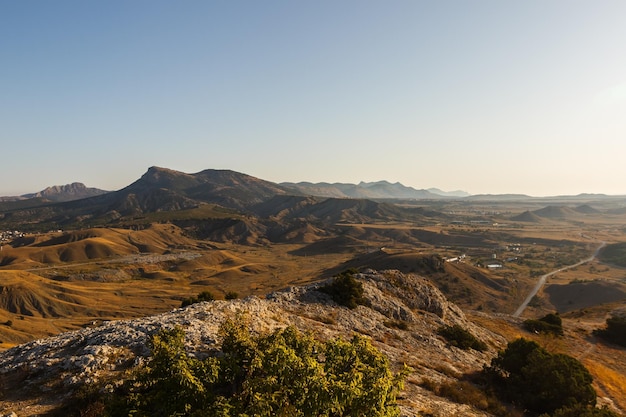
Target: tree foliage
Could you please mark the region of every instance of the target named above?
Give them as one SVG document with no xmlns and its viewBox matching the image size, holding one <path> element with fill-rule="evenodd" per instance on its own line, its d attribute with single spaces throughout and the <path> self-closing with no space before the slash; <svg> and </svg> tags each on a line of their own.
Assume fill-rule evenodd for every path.
<svg viewBox="0 0 626 417">
<path fill-rule="evenodd" d="M 338 339 L 320 342 L 289 327 L 264 335 L 252 336 L 244 319 L 226 321 L 221 328 L 222 347 L 221 352 L 201 360 L 186 354 L 184 347 L 184 331 L 179 328 L 161 331 L 152 338 L 151 345 L 152 354 L 144 367 L 137 372 L 137 377 L 126 385 L 123 400 L 109 406 L 109 415 L 158 416 L 268 416 L 334 417 L 347 416 L 366 416 L 382 417 L 397 416 L 399 412 L 395 398 L 401 387 L 404 373 L 394 375 L 385 356 L 362 337 L 355 336 L 349 341 Z"/>
<path fill-rule="evenodd" d="M 216 299 L 214 295 L 214 294 L 209 291 L 203 291 L 196 296 L 194 297 L 190 297 L 186 299 L 182 300 L 181 307 L 185 307 L 195 303 L 203 302 L 208 301 L 213 301 Z"/>
<path fill-rule="evenodd" d="M 622 346 L 626 346 L 626 317 L 622 316 L 613 316 L 606 319 L 606 327 L 603 329 L 595 330 L 594 333 L 595 335 L 599 336 L 608 341 Z"/>
<path fill-rule="evenodd" d="M 576 359 L 567 355 L 550 353 L 541 347 L 535 342 L 520 338 L 508 344 L 507 348 L 499 353 L 497 357 L 493 359 L 489 371 L 494 379 L 494 386 L 499 387 L 502 395 L 514 403 L 538 413 L 552 413 L 560 409 L 570 407 L 584 407 L 596 405 L 596 393 L 592 386 L 592 377 L 585 367 Z"/>
<path fill-rule="evenodd" d="M 366 305 L 367 301 L 364 296 L 363 284 L 354 277 L 355 270 L 350 269 L 334 277 L 333 281 L 331 283 L 319 288 L 320 291 L 330 295 L 335 302 L 348 308 L 353 309 L 360 305 Z"/>
<path fill-rule="evenodd" d="M 464 350 L 473 349 L 479 351 L 483 351 L 487 349 L 487 345 L 478 339 L 470 332 L 459 325 L 456 324 L 451 326 L 443 326 L 438 329 L 438 334 L 442 336 L 452 345 Z"/>
<path fill-rule="evenodd" d="M 557 336 L 562 336 L 563 334 L 562 321 L 560 316 L 556 313 L 551 313 L 539 319 L 529 319 L 524 321 L 523 324 L 526 329 L 531 332 L 550 334 Z"/>
<path fill-rule="evenodd" d="M 543 414 L 539 417 L 621 417 L 617 414 L 606 407 L 598 408 L 589 406 L 585 406 L 577 405 L 577 406 L 562 408 L 556 411 L 552 415 L 547 414 Z"/>
</svg>

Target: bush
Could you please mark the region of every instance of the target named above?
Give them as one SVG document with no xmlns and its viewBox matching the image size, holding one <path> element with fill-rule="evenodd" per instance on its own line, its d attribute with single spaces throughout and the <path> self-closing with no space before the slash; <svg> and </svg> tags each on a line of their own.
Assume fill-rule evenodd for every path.
<svg viewBox="0 0 626 417">
<path fill-rule="evenodd" d="M 225 295 L 225 300 L 232 300 L 237 299 L 239 298 L 239 294 L 237 292 L 231 291 L 227 291 Z"/>
<path fill-rule="evenodd" d="M 350 341 L 338 339 L 322 342 L 300 333 L 292 327 L 277 330 L 270 334 L 254 336 L 249 332 L 245 320 L 226 321 L 221 327 L 222 351 L 203 360 L 188 355 L 184 349 L 184 332 L 179 328 L 161 331 L 151 339 L 152 354 L 145 366 L 138 370 L 134 379 L 125 383 L 122 400 L 109 402 L 108 413 L 112 416 L 217 416 L 224 417 L 245 415 L 262 417 L 279 416 L 365 416 L 384 417 L 399 416 L 399 410 L 396 404 L 396 396 L 402 385 L 404 373 L 394 375 L 390 370 L 387 358 L 364 338 L 356 336 Z"/>
<path fill-rule="evenodd" d="M 551 313 L 541 318 L 536 320 L 532 319 L 525 320 L 523 323 L 524 328 L 530 332 L 550 334 L 557 336 L 562 336 L 563 334 L 562 321 L 558 313 L 555 314 Z"/>
<path fill-rule="evenodd" d="M 552 415 L 547 414 L 543 414 L 539 417 L 619 417 L 619 415 L 605 407 L 599 408 L 587 406 L 582 406 L 578 405 L 573 407 L 562 408 L 556 411 Z"/>
<path fill-rule="evenodd" d="M 612 316 L 606 320 L 606 328 L 596 330 L 592 333 L 608 341 L 622 346 L 626 346 L 626 317 Z"/>
<path fill-rule="evenodd" d="M 320 287 L 319 291 L 323 292 L 331 296 L 336 303 L 347 307 L 353 309 L 360 305 L 367 305 L 367 301 L 364 297 L 363 284 L 354 278 L 355 270 L 348 270 L 336 276 L 330 284 Z"/>
<path fill-rule="evenodd" d="M 209 291 L 204 291 L 200 293 L 195 297 L 191 297 L 183 300 L 181 304 L 181 307 L 185 307 L 195 303 L 213 301 L 216 299 L 214 295 Z"/>
<path fill-rule="evenodd" d="M 408 330 L 409 326 L 407 321 L 401 320 L 388 320 L 383 323 L 386 327 L 390 328 L 394 328 L 400 330 Z"/>
<path fill-rule="evenodd" d="M 473 349 L 479 351 L 483 351 L 487 349 L 487 345 L 483 342 L 479 340 L 471 333 L 458 324 L 450 326 L 443 326 L 438 329 L 438 334 L 445 338 L 451 345 L 459 348 L 465 350 Z"/>
<path fill-rule="evenodd" d="M 512 342 L 492 360 L 491 366 L 486 372 L 490 373 L 493 386 L 499 390 L 501 395 L 516 404 L 538 413 L 552 413 L 557 410 L 566 407 L 581 407 L 594 406 L 596 402 L 596 393 L 592 386 L 592 377 L 584 366 L 577 360 L 570 356 L 562 354 L 551 354 L 534 342 L 521 338 Z"/>
</svg>

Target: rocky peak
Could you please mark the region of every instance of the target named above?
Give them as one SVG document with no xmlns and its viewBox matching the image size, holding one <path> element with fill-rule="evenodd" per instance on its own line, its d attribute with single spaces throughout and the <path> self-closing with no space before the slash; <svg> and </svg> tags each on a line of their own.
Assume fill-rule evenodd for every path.
<svg viewBox="0 0 626 417">
<path fill-rule="evenodd" d="M 83 183 L 77 182 L 64 185 L 56 185 L 48 187 L 43 190 L 36 193 L 22 195 L 25 198 L 43 198 L 48 200 L 57 202 L 77 200 L 79 199 L 91 197 L 107 193 L 106 191 L 95 188 L 86 187 Z"/>
</svg>

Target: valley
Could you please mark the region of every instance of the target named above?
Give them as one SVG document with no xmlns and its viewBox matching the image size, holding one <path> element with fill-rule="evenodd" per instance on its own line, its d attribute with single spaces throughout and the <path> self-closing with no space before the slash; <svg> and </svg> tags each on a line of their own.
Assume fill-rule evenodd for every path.
<svg viewBox="0 0 626 417">
<path fill-rule="evenodd" d="M 322 225 L 298 220 L 296 226 L 286 223 L 284 234 L 275 236 L 273 242 L 259 232 L 258 220 L 246 222 L 251 226 L 239 230 L 241 223 L 211 233 L 211 239 L 198 239 L 198 225 L 179 227 L 176 220 L 146 225 L 141 223 L 126 228 L 102 227 L 63 232 L 27 233 L 4 245 L 0 255 L 2 283 L 0 322 L 13 324 L 0 327 L 0 339 L 4 348 L 36 338 L 87 325 L 96 321 L 145 316 L 178 307 L 183 299 L 207 290 L 219 298 L 232 291 L 242 297 L 250 295 L 260 296 L 286 287 L 318 281 L 348 268 L 396 269 L 429 277 L 453 301 L 465 308 L 502 314 L 515 312 L 540 276 L 590 258 L 600 241 L 617 242 L 626 239 L 621 228 L 622 218 L 618 216 L 610 224 L 605 216 L 553 220 L 547 219 L 537 223 L 512 222 L 496 214 L 485 220 L 454 221 L 450 219 L 469 218 L 488 211 L 484 205 L 464 207 L 463 212 L 452 202 L 445 215 L 420 222 L 377 219 L 368 223 L 345 222 Z M 619 301 L 619 295 L 626 291 L 626 274 L 620 268 L 593 260 L 570 270 L 562 270 L 550 277 L 548 284 L 531 303 L 527 315 L 534 315 L 553 310 L 568 311 L 567 304 L 578 305 L 582 301 L 561 299 L 574 296 L 569 289 L 585 282 L 597 290 L 584 293 L 595 300 L 582 304 L 589 306 L 602 305 L 604 300 Z M 513 213 L 521 208 L 510 202 L 504 209 L 502 203 L 493 213 Z"/>
</svg>

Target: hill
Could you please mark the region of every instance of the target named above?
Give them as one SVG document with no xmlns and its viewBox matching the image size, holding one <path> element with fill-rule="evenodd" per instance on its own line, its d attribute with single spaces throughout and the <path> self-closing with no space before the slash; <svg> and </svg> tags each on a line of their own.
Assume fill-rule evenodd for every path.
<svg viewBox="0 0 626 417">
<path fill-rule="evenodd" d="M 416 275 L 390 271 L 367 270 L 354 276 L 362 284 L 367 304 L 350 309 L 336 304 L 329 295 L 318 290 L 325 282 L 303 286 L 295 286 L 260 298 L 251 297 L 241 300 L 207 302 L 194 304 L 159 315 L 130 320 L 111 321 L 18 346 L 0 353 L 0 381 L 4 388 L 0 404 L 0 412 L 27 416 L 42 415 L 60 415 L 79 404 L 90 398 L 82 396 L 89 388 L 108 387 L 110 393 L 129 375 L 128 370 L 149 354 L 148 339 L 162 329 L 183 328 L 186 352 L 202 357 L 206 352 L 220 348 L 219 326 L 227 319 L 247 320 L 252 331 L 264 333 L 289 325 L 323 340 L 339 337 L 346 339 L 356 334 L 365 337 L 388 358 L 392 370 L 399 371 L 405 364 L 410 367 L 398 402 L 401 416 L 412 417 L 427 415 L 435 417 L 454 416 L 476 417 L 493 415 L 483 410 L 487 405 L 483 395 L 468 381 L 467 376 L 484 368 L 506 344 L 509 334 L 522 333 L 529 339 L 534 335 L 523 332 L 521 320 L 476 314 L 468 315 L 451 303 L 428 281 Z M 574 346 L 586 355 L 584 360 L 594 378 L 594 386 L 600 390 L 601 404 L 609 404 L 617 410 L 623 407 L 624 385 L 604 389 L 603 384 L 612 381 L 620 384 L 619 370 L 626 366 L 615 349 L 581 336 L 580 317 L 577 321 L 564 319 L 565 334 L 557 346 L 570 349 Z M 457 326 L 469 332 L 486 345 L 484 351 L 458 348 L 441 336 L 437 330 L 443 326 Z M 613 357 L 611 362 L 601 366 L 602 360 Z M 463 401 L 457 393 L 468 392 Z"/>
<path fill-rule="evenodd" d="M 566 219 L 574 217 L 578 214 L 575 210 L 565 206 L 547 206 L 543 208 L 535 211 L 533 213 L 540 217 L 551 219 Z"/>
<path fill-rule="evenodd" d="M 512 222 L 513 221 L 526 222 L 537 223 L 542 221 L 542 218 L 533 212 L 527 211 L 524 212 L 518 215 L 511 217 Z"/>
<path fill-rule="evenodd" d="M 196 304 L 161 315 L 132 320 L 116 321 L 34 342 L 0 353 L 0 378 L 7 388 L 0 402 L 0 411 L 25 415 L 42 414 L 72 400 L 85 384 L 119 382 L 128 366 L 147 354 L 148 337 L 161 329 L 178 325 L 185 329 L 187 349 L 196 353 L 215 346 L 215 341 L 219 340 L 218 327 L 226 318 L 233 318 L 236 311 L 245 311 L 250 320 L 252 328 L 258 331 L 266 331 L 291 324 L 306 332 L 314 332 L 318 338 L 348 337 L 355 332 L 365 335 L 389 358 L 393 369 L 398 370 L 404 362 L 412 367 L 400 404 L 403 415 L 414 416 L 429 410 L 447 415 L 481 416 L 485 414 L 467 405 L 458 404 L 434 395 L 418 385 L 425 378 L 453 381 L 457 373 L 481 369 L 504 343 L 503 338 L 469 320 L 458 307 L 450 303 L 426 280 L 391 271 L 382 273 L 371 271 L 359 275 L 371 305 L 352 310 L 336 305 L 329 296 L 316 290 L 318 285 L 304 286 L 270 294 L 265 299 L 253 297 L 247 299 Z M 470 330 L 488 345 L 487 352 L 467 351 L 449 346 L 434 330 L 443 324 L 458 324 Z M 408 326 L 403 330 L 384 324 L 400 320 Z M 8 388 L 6 381 L 29 381 L 26 387 L 16 384 Z"/>
<path fill-rule="evenodd" d="M 599 211 L 588 205 L 581 205 L 574 208 L 558 205 L 550 205 L 533 211 L 526 211 L 518 215 L 511 217 L 511 220 L 516 221 L 537 223 L 547 220 L 554 220 L 558 221 L 579 219 L 585 215 L 591 215 L 600 213 Z"/>
<path fill-rule="evenodd" d="M 137 231 L 130 231 L 126 229 L 101 228 L 27 236 L 13 240 L 10 245 L 4 245 L 0 254 L 0 267 L 16 269 L 33 268 L 53 264 L 84 262 L 89 260 L 112 259 L 135 254 L 146 253 L 162 254 L 173 249 L 198 249 L 198 242 L 183 236 L 182 230 L 172 225 L 163 225 L 155 224 L 143 230 Z"/>
</svg>

